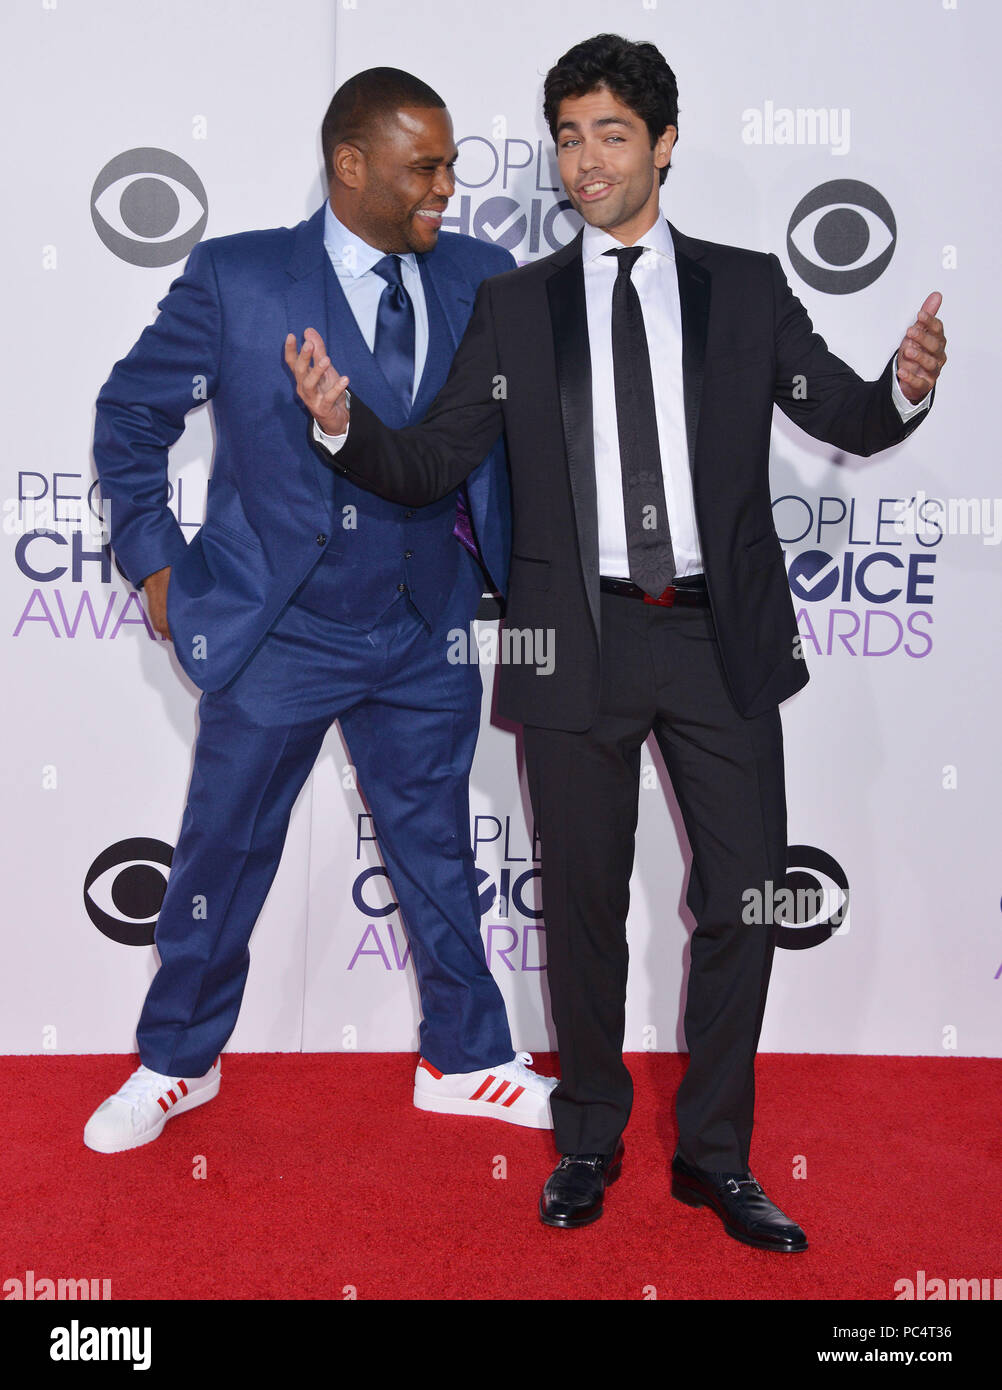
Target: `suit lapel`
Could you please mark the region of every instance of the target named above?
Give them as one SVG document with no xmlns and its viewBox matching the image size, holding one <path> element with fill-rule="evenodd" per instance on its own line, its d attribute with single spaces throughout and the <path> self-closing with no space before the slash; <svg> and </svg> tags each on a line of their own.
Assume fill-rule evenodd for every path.
<svg viewBox="0 0 1002 1390">
<path fill-rule="evenodd" d="M 380 417 L 391 428 L 402 428 L 408 421 L 408 414 L 401 399 L 390 386 L 372 351 L 368 347 L 336 274 L 328 259 L 325 271 L 327 303 L 328 343 L 332 360 L 350 379 L 350 386 Z"/>
<path fill-rule="evenodd" d="M 297 342 L 301 343 L 305 327 L 312 327 L 325 331 L 327 327 L 326 300 L 324 274 L 323 219 L 324 211 L 322 207 L 318 213 L 296 228 L 292 253 L 286 268 L 291 281 L 286 297 L 287 329 L 296 336 Z"/>
<path fill-rule="evenodd" d="M 557 267 L 547 282 L 563 430 L 578 536 L 579 551 L 588 604 L 598 631 L 599 627 L 599 592 L 598 533 L 590 352 L 581 247 L 584 234 L 580 234 L 553 258 Z M 683 392 L 690 474 L 695 477 L 696 448 L 704 377 L 710 301 L 711 276 L 702 263 L 703 245 L 681 234 L 669 223 L 674 245 L 680 300 L 683 347 Z"/>
<path fill-rule="evenodd" d="M 690 473 L 694 480 L 698 426 L 705 368 L 706 345 L 710 303 L 711 275 L 701 263 L 702 245 L 681 234 L 669 223 L 675 249 L 681 311 L 683 385 L 684 409 Z"/>
<path fill-rule="evenodd" d="M 558 267 L 546 282 L 557 372 L 557 381 L 565 446 L 578 536 L 579 555 L 588 603 L 597 632 L 599 628 L 598 532 L 590 351 L 581 248 L 583 236 L 581 232 L 554 260 Z"/>
<path fill-rule="evenodd" d="M 322 325 L 326 345 L 336 366 L 351 377 L 351 386 L 392 428 L 400 428 L 409 421 L 362 336 L 355 317 L 332 270 L 323 243 L 324 208 L 300 228 L 287 270 L 293 280 L 287 296 L 288 329 L 301 340 L 304 327 Z M 429 340 L 422 376 L 411 413 L 414 417 L 425 411 L 444 382 L 461 334 L 457 326 L 466 324 L 474 299 L 469 284 L 450 275 L 434 252 L 417 258 L 424 290 L 429 329 Z"/>
<path fill-rule="evenodd" d="M 428 347 L 421 379 L 415 398 L 411 418 L 418 419 L 425 413 L 446 380 L 452 360 L 471 312 L 474 296 L 469 284 L 450 273 L 440 247 L 432 252 L 418 257 L 428 323 Z"/>
</svg>

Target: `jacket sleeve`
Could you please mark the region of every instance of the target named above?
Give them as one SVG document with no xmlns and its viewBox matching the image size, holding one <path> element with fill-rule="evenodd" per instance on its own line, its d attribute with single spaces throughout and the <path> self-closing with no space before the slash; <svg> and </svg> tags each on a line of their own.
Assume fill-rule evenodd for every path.
<svg viewBox="0 0 1002 1390">
<path fill-rule="evenodd" d="M 929 411 L 923 411 L 904 423 L 893 402 L 892 381 L 895 357 L 893 353 L 877 381 L 864 381 L 853 369 L 832 353 L 816 331 L 806 310 L 790 288 L 776 255 L 769 253 L 773 279 L 774 319 L 776 365 L 774 401 L 792 421 L 811 435 L 845 452 L 867 456 L 901 442 L 914 430 Z"/>
<path fill-rule="evenodd" d="M 502 432 L 505 385 L 500 373 L 493 324 L 490 282 L 485 280 L 477 291 L 474 309 L 444 385 L 421 423 L 394 432 L 352 391 L 347 440 L 335 455 L 318 443 L 314 444 L 325 464 L 357 484 L 388 499 L 414 507 L 426 505 L 449 493 L 483 461 Z"/>
<path fill-rule="evenodd" d="M 181 435 L 187 413 L 215 393 L 218 383 L 221 318 L 218 289 L 210 249 L 203 243 L 193 249 L 182 275 L 171 284 L 154 323 L 146 328 L 128 355 L 116 364 L 97 398 L 94 455 L 113 547 L 125 573 L 134 584 L 176 560 L 186 549 L 186 540 L 168 504 L 168 449 Z"/>
</svg>

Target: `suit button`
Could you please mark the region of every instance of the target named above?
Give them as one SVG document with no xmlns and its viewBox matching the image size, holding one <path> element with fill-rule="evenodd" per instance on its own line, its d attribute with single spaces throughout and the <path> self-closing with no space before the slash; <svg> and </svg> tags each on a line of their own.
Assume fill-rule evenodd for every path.
<svg viewBox="0 0 1002 1390">
<path fill-rule="evenodd" d="M 328 539 L 327 535 L 321 533 L 316 536 L 316 544 L 321 547 L 326 546 Z"/>
<path fill-rule="evenodd" d="M 405 514 L 405 519 L 411 519 L 414 515 L 414 510 L 408 510 Z"/>
<path fill-rule="evenodd" d="M 404 558 L 409 559 L 413 557 L 413 550 L 408 550 L 404 552 Z"/>
<path fill-rule="evenodd" d="M 397 587 L 398 592 L 402 593 L 406 592 L 406 585 L 403 583 L 399 583 Z"/>
</svg>

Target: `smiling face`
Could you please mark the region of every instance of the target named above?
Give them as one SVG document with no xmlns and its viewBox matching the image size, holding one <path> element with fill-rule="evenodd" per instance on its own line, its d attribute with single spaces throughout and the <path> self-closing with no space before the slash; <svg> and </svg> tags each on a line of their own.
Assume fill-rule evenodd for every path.
<svg viewBox="0 0 1002 1390">
<path fill-rule="evenodd" d="M 434 249 L 445 208 L 455 189 L 453 166 L 458 155 L 448 112 L 440 108 L 403 108 L 374 126 L 363 147 L 343 143 L 334 150 L 331 202 L 334 213 L 349 228 L 373 246 L 388 254 L 422 253 Z"/>
<path fill-rule="evenodd" d="M 628 106 L 604 87 L 581 96 L 561 100 L 555 125 L 559 172 L 572 205 L 589 224 L 606 230 L 625 245 L 631 245 L 651 227 L 659 215 L 659 169 L 667 166 L 677 134 L 676 126 L 668 126 L 652 148 L 647 124 Z"/>
</svg>

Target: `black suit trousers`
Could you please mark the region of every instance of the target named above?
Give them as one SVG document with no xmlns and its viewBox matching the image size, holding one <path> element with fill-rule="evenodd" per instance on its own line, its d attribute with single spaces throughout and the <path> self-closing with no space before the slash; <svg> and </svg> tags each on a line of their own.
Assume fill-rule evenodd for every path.
<svg viewBox="0 0 1002 1390">
<path fill-rule="evenodd" d="M 684 1021 L 689 1064 L 676 1099 L 679 1152 L 702 1169 L 733 1172 L 748 1168 L 754 1104 L 754 1064 L 775 944 L 775 926 L 744 922 L 750 888 L 769 898 L 767 880 L 780 888 L 786 871 L 786 817 L 782 732 L 778 707 L 748 719 L 737 713 L 725 683 L 710 609 L 695 607 L 663 608 L 605 592 L 601 596 L 601 701 L 592 727 L 581 733 L 525 725 L 524 744 L 530 795 L 541 843 L 543 912 L 547 937 L 548 978 L 563 1077 L 552 1098 L 556 1146 L 561 1153 L 612 1152 L 629 1118 L 634 1088 L 623 1058 L 628 951 L 626 930 L 637 818 L 642 744 L 654 732 L 676 794 L 693 854 L 686 902 L 694 917 Z M 658 905 L 669 930 L 675 904 Z"/>
</svg>

